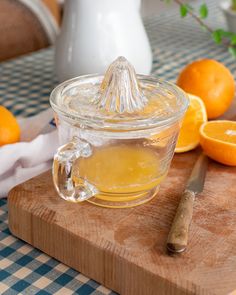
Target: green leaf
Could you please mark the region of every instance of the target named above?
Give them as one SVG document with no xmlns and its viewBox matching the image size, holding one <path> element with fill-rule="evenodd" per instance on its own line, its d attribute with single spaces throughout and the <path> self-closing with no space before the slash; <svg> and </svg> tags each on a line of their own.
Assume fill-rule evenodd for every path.
<svg viewBox="0 0 236 295">
<path fill-rule="evenodd" d="M 235 34 L 231 36 L 230 41 L 231 45 L 236 45 L 236 34 Z"/>
<path fill-rule="evenodd" d="M 212 34 L 212 36 L 214 40 L 217 44 L 220 44 L 221 43 L 223 38 L 229 39 L 230 42 L 228 42 L 232 45 L 236 45 L 236 34 L 235 34 L 231 32 L 226 31 L 222 29 L 219 29 L 215 30 Z"/>
<path fill-rule="evenodd" d="M 228 50 L 232 56 L 236 59 L 236 47 L 230 46 L 228 49 Z"/>
<path fill-rule="evenodd" d="M 217 30 L 215 30 L 212 34 L 213 40 L 214 40 L 216 44 L 220 44 L 222 41 L 222 37 L 221 30 L 219 29 Z"/>
<path fill-rule="evenodd" d="M 180 9 L 180 14 L 182 18 L 186 16 L 188 13 L 188 6 L 185 4 L 181 4 Z"/>
<path fill-rule="evenodd" d="M 235 10 L 236 10 L 236 0 L 232 0 L 232 9 Z"/>
<path fill-rule="evenodd" d="M 221 33 L 222 37 L 231 38 L 234 34 L 231 32 L 226 31 L 222 29 L 219 29 L 219 30 Z"/>
<path fill-rule="evenodd" d="M 203 19 L 207 18 L 208 14 L 208 8 L 206 4 L 202 4 L 199 9 L 199 13 L 201 18 Z"/>
</svg>

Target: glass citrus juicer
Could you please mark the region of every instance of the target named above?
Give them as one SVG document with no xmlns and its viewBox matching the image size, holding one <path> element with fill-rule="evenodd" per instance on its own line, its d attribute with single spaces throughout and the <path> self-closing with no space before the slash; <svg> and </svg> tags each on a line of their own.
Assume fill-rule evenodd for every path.
<svg viewBox="0 0 236 295">
<path fill-rule="evenodd" d="M 182 119 L 188 105 L 188 99 L 185 93 L 173 84 L 165 82 L 150 76 L 136 75 L 134 68 L 124 57 L 118 57 L 109 67 L 104 75 L 93 75 L 81 76 L 67 81 L 54 88 L 50 98 L 50 102 L 55 114 L 61 146 L 55 155 L 53 166 L 53 179 L 55 187 L 60 197 L 68 201 L 75 202 L 87 201 L 100 206 L 116 208 L 132 207 L 147 202 L 155 196 L 161 183 L 167 174 L 174 151 Z"/>
</svg>

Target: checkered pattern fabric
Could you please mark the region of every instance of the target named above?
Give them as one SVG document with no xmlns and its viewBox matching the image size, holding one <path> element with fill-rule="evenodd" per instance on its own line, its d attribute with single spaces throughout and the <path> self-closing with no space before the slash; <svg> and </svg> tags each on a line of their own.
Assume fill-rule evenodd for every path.
<svg viewBox="0 0 236 295">
<path fill-rule="evenodd" d="M 64 295 L 71 294 L 92 295 L 109 294 L 116 294 L 46 255 L 12 236 L 9 231 L 7 223 L 7 209 L 6 200 L 0 200 L 0 294 L 12 295 L 17 294 L 60 294 Z M 153 74 L 167 80 L 175 81 L 180 69 L 193 60 L 200 58 L 213 58 L 223 62 L 232 72 L 236 77 L 236 61 L 232 58 L 224 47 L 215 45 L 207 33 L 202 30 L 191 18 L 181 19 L 177 10 L 173 10 L 146 20 L 146 27 L 151 43 L 154 55 Z M 15 115 L 28 116 L 35 114 L 49 107 L 49 94 L 57 82 L 53 72 L 54 50 L 50 48 L 12 61 L 5 62 L 0 65 L 0 103 L 10 109 Z M 209 0 L 210 14 L 208 21 L 213 28 L 224 27 L 224 21 L 215 0 Z"/>
<path fill-rule="evenodd" d="M 92 295 L 102 295 L 106 294 L 112 295 L 116 294 L 92 280 L 43 253 L 22 241 L 12 236 L 8 228 L 7 219 L 7 207 L 6 200 L 0 200 L 0 295 L 7 295 L 30 294 L 46 295 L 55 294 L 67 295 L 71 294 Z"/>
</svg>

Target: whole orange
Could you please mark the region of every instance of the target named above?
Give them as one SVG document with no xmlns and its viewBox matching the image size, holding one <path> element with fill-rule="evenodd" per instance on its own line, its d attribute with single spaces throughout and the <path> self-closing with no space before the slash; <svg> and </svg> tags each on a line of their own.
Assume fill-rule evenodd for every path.
<svg viewBox="0 0 236 295">
<path fill-rule="evenodd" d="M 180 74 L 177 80 L 177 85 L 181 88 L 188 93 L 198 96 L 204 101 L 206 107 L 208 118 L 212 119 L 220 116 L 229 108 L 234 97 L 235 90 L 235 86 L 234 79 L 230 71 L 221 63 L 211 59 L 202 59 L 194 62 L 186 66 Z"/>
<path fill-rule="evenodd" d="M 18 142 L 20 139 L 20 128 L 18 123 L 16 119 L 12 114 L 12 113 L 2 106 L 0 106 L 0 146 L 7 144 Z"/>
</svg>

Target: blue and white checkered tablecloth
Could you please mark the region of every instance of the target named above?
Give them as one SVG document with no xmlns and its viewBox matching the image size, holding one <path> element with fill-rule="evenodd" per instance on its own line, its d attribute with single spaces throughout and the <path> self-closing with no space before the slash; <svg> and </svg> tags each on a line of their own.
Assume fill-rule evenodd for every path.
<svg viewBox="0 0 236 295">
<path fill-rule="evenodd" d="M 91 295 L 115 294 L 92 280 L 59 262 L 20 240 L 12 236 L 8 229 L 6 200 L 2 199 L 0 203 L 0 294 L 10 295 L 19 294 L 60 294 L 64 295 L 71 294 Z M 236 78 L 236 61 L 232 58 L 224 47 L 215 45 L 207 33 L 202 30 L 191 18 L 181 19 L 177 10 L 172 10 L 146 20 L 146 27 L 151 43 L 154 55 L 153 74 L 167 80 L 175 81 L 180 69 L 193 60 L 200 58 L 213 58 L 222 62 L 229 67 Z M 51 48 L 0 64 L 0 104 L 5 106 L 18 116 L 29 116 L 37 113 L 49 107 L 49 94 L 57 83 L 53 70 L 54 58 L 54 50 Z M 209 24 L 215 29 L 224 26 L 223 18 L 215 0 L 207 0 L 210 8 Z"/>
</svg>

